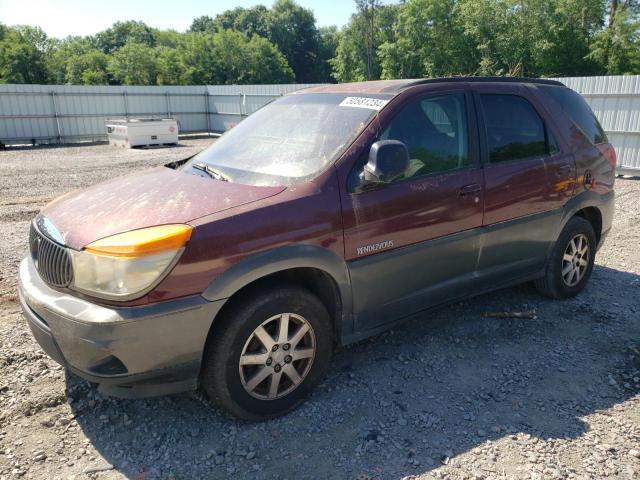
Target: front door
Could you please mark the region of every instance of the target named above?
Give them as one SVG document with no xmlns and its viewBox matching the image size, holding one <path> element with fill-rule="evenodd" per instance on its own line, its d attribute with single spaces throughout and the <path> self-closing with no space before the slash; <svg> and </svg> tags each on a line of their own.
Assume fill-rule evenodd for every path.
<svg viewBox="0 0 640 480">
<path fill-rule="evenodd" d="M 481 226 L 483 209 L 482 174 L 478 158 L 476 129 L 468 114 L 473 108 L 471 97 L 462 90 L 414 97 L 405 103 L 391 119 L 382 122 L 377 140 L 392 139 L 402 141 L 409 151 L 410 166 L 406 174 L 392 183 L 384 184 L 373 190 L 357 193 L 353 186 L 367 159 L 368 147 L 351 171 L 346 191 L 342 192 L 345 244 L 345 256 L 349 265 L 353 291 L 356 331 L 363 332 L 457 296 L 462 296 L 464 279 L 470 280 L 476 265 L 478 250 L 477 228 Z"/>
</svg>

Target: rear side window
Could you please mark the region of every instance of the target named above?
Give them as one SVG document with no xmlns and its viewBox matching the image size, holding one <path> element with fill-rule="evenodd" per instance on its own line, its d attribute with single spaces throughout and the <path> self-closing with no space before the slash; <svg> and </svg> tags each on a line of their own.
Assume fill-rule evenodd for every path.
<svg viewBox="0 0 640 480">
<path fill-rule="evenodd" d="M 593 144 L 599 144 L 608 142 L 606 135 L 597 119 L 588 105 L 578 93 L 566 87 L 540 86 L 539 88 L 550 95 L 561 107 L 564 111 L 571 119 L 583 132 Z"/>
<path fill-rule="evenodd" d="M 545 127 L 541 118 L 532 106 L 525 98 L 515 95 L 481 94 L 481 100 L 487 133 L 487 140 L 489 151 L 489 160 L 493 163 L 546 155 L 547 151 Z"/>
</svg>

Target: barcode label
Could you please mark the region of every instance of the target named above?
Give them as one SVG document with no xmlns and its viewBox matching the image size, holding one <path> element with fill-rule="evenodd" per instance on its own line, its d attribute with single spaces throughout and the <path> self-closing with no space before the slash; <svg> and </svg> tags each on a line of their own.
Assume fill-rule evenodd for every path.
<svg viewBox="0 0 640 480">
<path fill-rule="evenodd" d="M 366 97 L 346 97 L 338 106 L 346 107 L 367 108 L 367 109 L 380 110 L 388 103 L 388 100 L 379 99 Z"/>
</svg>

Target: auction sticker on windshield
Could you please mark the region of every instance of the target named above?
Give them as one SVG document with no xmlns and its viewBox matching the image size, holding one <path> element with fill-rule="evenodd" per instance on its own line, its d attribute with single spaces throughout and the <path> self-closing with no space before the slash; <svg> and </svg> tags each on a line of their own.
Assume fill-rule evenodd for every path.
<svg viewBox="0 0 640 480">
<path fill-rule="evenodd" d="M 388 102 L 388 100 L 379 99 L 375 98 L 363 97 L 347 97 L 338 105 L 344 107 L 351 107 L 364 108 L 376 110 L 381 110 Z"/>
</svg>

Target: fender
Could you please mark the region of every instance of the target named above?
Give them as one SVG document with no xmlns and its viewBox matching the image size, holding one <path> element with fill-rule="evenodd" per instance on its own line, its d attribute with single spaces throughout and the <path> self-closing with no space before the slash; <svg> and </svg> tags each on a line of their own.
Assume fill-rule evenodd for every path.
<svg viewBox="0 0 640 480">
<path fill-rule="evenodd" d="M 336 319 L 339 332 L 343 335 L 351 332 L 353 328 L 352 313 L 353 307 L 351 283 L 347 265 L 345 260 L 326 248 L 310 245 L 290 245 L 271 249 L 254 254 L 236 263 L 212 281 L 202 295 L 206 300 L 213 301 L 227 299 L 247 285 L 268 275 L 295 268 L 313 268 L 324 271 L 335 281 L 341 298 L 342 306 L 342 319 Z"/>
</svg>

